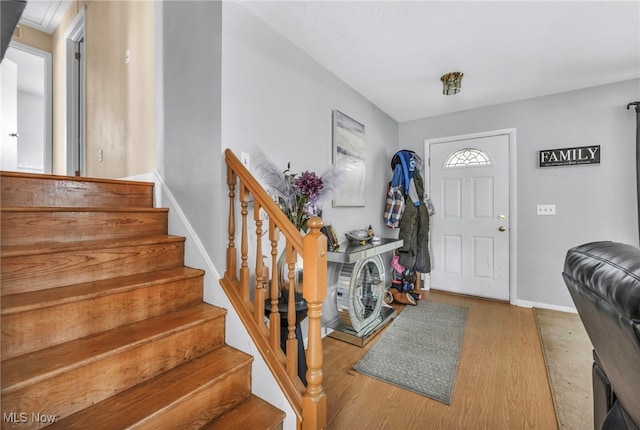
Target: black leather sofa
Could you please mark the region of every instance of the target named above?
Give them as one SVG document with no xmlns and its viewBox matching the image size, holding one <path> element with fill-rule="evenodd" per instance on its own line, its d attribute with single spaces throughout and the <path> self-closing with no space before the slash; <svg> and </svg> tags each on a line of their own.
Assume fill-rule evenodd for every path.
<svg viewBox="0 0 640 430">
<path fill-rule="evenodd" d="M 563 277 L 594 348 L 593 378 L 594 430 L 637 430 L 640 426 L 640 248 L 616 242 L 595 242 L 571 248 L 566 255 Z"/>
</svg>

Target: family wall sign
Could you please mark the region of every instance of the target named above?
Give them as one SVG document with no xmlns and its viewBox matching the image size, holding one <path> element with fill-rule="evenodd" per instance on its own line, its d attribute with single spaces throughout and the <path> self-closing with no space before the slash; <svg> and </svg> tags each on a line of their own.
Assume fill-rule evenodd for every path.
<svg viewBox="0 0 640 430">
<path fill-rule="evenodd" d="M 538 167 L 544 167 L 569 166 L 573 165 L 600 164 L 600 145 L 595 146 L 590 146 L 566 148 L 558 149 L 540 150 L 538 156 Z"/>
</svg>

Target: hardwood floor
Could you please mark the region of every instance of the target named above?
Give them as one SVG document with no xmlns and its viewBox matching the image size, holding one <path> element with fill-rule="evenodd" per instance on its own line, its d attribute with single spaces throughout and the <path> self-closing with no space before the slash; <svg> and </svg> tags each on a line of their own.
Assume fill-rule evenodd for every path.
<svg viewBox="0 0 640 430">
<path fill-rule="evenodd" d="M 424 300 L 469 307 L 460 360 L 450 406 L 358 373 L 350 369 L 376 340 L 362 348 L 328 337 L 323 338 L 324 356 L 324 388 L 327 394 L 327 429 L 334 430 L 382 429 L 387 430 L 436 429 L 528 429 L 553 430 L 558 428 L 541 347 L 532 309 L 518 307 L 505 303 L 453 295 L 433 291 L 424 293 Z M 419 362 L 415 369 L 419 372 Z"/>
</svg>

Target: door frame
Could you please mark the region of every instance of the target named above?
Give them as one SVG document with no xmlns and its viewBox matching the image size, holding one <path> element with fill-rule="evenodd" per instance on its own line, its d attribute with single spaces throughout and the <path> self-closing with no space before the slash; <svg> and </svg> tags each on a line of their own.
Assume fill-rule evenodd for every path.
<svg viewBox="0 0 640 430">
<path fill-rule="evenodd" d="M 78 170 L 81 176 L 86 175 L 86 147 L 85 124 L 85 98 L 80 96 L 86 94 L 85 88 L 86 64 L 85 51 L 81 52 L 80 65 L 81 70 L 78 74 L 75 56 L 76 44 L 85 37 L 85 6 L 83 6 L 65 33 L 66 91 L 66 127 L 65 131 L 66 153 L 66 175 L 74 176 Z"/>
<path fill-rule="evenodd" d="M 52 155 L 53 151 L 52 132 L 52 53 L 15 41 L 10 41 L 9 46 L 15 49 L 20 50 L 39 57 L 43 59 L 44 65 L 44 116 L 43 120 L 44 126 L 44 161 L 43 172 L 47 174 L 52 173 Z"/>
<path fill-rule="evenodd" d="M 513 305 L 517 305 L 517 194 L 516 131 L 515 127 L 504 129 L 482 132 L 437 138 L 429 139 L 425 139 L 424 144 L 424 157 L 427 161 L 424 167 L 423 177 L 426 185 L 425 190 L 431 195 L 431 185 L 430 176 L 428 170 L 430 168 L 429 163 L 430 145 L 435 144 L 503 135 L 508 135 L 509 165 L 509 203 L 510 219 L 509 242 L 509 302 Z M 427 275 L 424 284 L 427 290 L 431 288 L 431 277 Z M 432 241 L 429 241 L 430 252 L 433 253 L 432 245 Z M 436 206 L 435 211 L 439 210 Z"/>
</svg>

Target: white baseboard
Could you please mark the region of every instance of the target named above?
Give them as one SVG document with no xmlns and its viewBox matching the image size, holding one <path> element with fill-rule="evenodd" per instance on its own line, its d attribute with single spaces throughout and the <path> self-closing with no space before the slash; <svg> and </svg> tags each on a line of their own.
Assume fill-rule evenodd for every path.
<svg viewBox="0 0 640 430">
<path fill-rule="evenodd" d="M 226 343 L 231 346 L 253 356 L 252 371 L 252 393 L 265 400 L 286 413 L 284 428 L 296 428 L 296 415 L 270 371 L 257 348 L 245 328 L 219 283 L 220 277 L 219 272 L 207 253 L 201 241 L 174 197 L 157 170 L 153 171 L 151 180 L 146 180 L 155 183 L 154 192 L 155 206 L 169 208 L 169 230 L 170 234 L 186 237 L 185 246 L 185 265 L 205 270 L 204 289 L 204 301 L 223 308 L 227 310 L 226 321 Z"/>
<path fill-rule="evenodd" d="M 123 180 L 131 181 L 144 182 L 155 182 L 155 177 L 157 176 L 153 174 L 156 172 L 150 172 L 121 178 L 119 179 Z"/>
<path fill-rule="evenodd" d="M 568 307 L 548 304 L 544 303 L 527 301 L 523 300 L 517 300 L 515 304 L 520 307 L 534 308 L 539 308 L 558 311 L 570 313 L 577 313 L 576 307 Z"/>
</svg>

